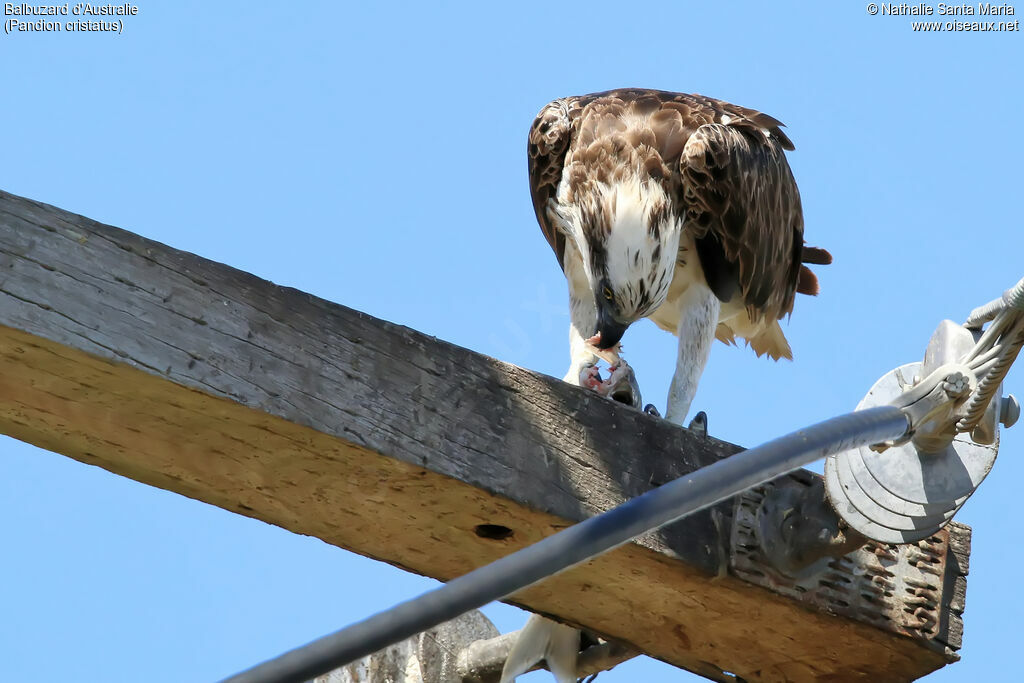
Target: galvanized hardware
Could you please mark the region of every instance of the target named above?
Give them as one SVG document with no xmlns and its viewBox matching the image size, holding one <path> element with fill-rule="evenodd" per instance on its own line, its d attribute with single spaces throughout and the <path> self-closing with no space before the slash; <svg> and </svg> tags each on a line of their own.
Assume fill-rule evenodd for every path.
<svg viewBox="0 0 1024 683">
<path fill-rule="evenodd" d="M 1002 381 L 1024 343 L 1024 279 L 1001 297 L 973 311 L 964 325 L 944 320 L 932 335 L 922 362 L 903 365 L 880 378 L 858 406 L 858 410 L 881 405 L 897 406 L 908 416 L 910 428 L 903 438 L 830 456 L 825 467 L 826 491 L 834 509 L 850 527 L 870 538 L 887 543 L 907 543 L 925 538 L 943 528 L 990 472 L 998 452 L 998 425 L 1011 426 L 1019 419 L 1020 407 L 1015 396 L 1002 397 Z"/>
<path fill-rule="evenodd" d="M 1011 427 L 1016 423 L 1020 416 L 1021 412 L 1021 406 L 1019 401 L 1012 393 L 1001 400 L 1000 417 L 1000 423 L 1007 428 Z"/>
<path fill-rule="evenodd" d="M 825 473 L 826 489 L 832 505 L 847 524 L 867 537 L 886 543 L 903 543 L 920 540 L 933 534 L 948 522 L 991 470 L 997 453 L 996 445 L 976 444 L 965 434 L 958 434 L 941 450 L 922 451 L 911 437 L 880 452 L 868 446 L 835 455 L 826 460 Z M 896 369 L 882 377 L 858 406 L 858 410 L 905 400 L 910 379 L 921 372 L 921 363 L 912 363 Z M 941 386 L 937 383 L 911 406 L 921 406 L 925 398 L 934 396 Z M 917 412 L 926 416 L 930 413 L 923 408 Z"/>
<path fill-rule="evenodd" d="M 863 545 L 867 539 L 843 523 L 826 499 L 823 480 L 815 479 L 807 486 L 793 480 L 780 479 L 765 487 L 766 492 L 756 510 L 752 526 L 761 552 L 766 560 L 780 575 L 800 580 L 825 572 L 832 561 L 845 555 Z"/>
<path fill-rule="evenodd" d="M 798 473 L 745 491 L 737 500 L 732 527 L 730 565 L 731 572 L 742 579 L 802 602 L 811 609 L 822 610 L 897 631 L 916 638 L 942 638 L 942 632 L 948 628 L 943 615 L 943 585 L 963 572 L 948 544 L 949 532 L 946 528 L 916 542 L 894 546 L 867 540 L 858 548 L 847 548 L 843 557 L 824 557 L 796 571 L 788 571 L 795 556 L 781 558 L 762 533 L 764 511 L 769 502 L 793 496 L 802 500 L 814 500 L 814 484 L 811 473 Z M 855 541 L 856 534 L 845 528 L 846 541 Z M 829 522 L 826 526 L 831 534 L 836 528 Z M 798 491 L 802 483 L 805 492 Z"/>
</svg>

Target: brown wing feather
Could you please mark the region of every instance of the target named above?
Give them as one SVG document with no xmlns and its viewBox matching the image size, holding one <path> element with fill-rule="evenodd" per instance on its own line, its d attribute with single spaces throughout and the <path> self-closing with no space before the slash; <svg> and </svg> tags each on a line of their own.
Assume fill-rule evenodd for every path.
<svg viewBox="0 0 1024 683">
<path fill-rule="evenodd" d="M 687 221 L 694 235 L 709 284 L 716 292 L 730 284 L 738 288 L 752 320 L 776 320 L 792 311 L 794 296 L 800 283 L 803 252 L 803 218 L 797 186 L 785 158 L 781 142 L 764 135 L 760 126 L 730 121 L 729 125 L 707 124 L 700 127 L 687 141 L 680 164 L 684 182 L 684 199 Z M 805 276 L 803 289 L 812 289 L 812 283 Z M 718 249 L 722 260 L 715 262 Z"/>
<path fill-rule="evenodd" d="M 547 241 L 555 253 L 560 266 L 564 269 L 564 258 L 565 236 L 554 223 L 548 213 L 549 202 L 556 197 L 564 166 L 565 157 L 572 138 L 572 123 L 570 112 L 578 108 L 578 103 L 582 98 L 570 97 L 553 101 L 542 109 L 532 124 L 528 138 L 528 171 L 532 200 L 538 222 Z"/>
</svg>

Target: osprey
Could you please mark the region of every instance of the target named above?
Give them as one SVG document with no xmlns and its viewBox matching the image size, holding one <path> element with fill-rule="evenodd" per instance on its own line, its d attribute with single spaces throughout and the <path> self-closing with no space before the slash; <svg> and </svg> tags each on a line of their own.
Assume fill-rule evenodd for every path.
<svg viewBox="0 0 1024 683">
<path fill-rule="evenodd" d="M 623 89 L 554 100 L 540 111 L 529 133 L 529 178 L 536 218 L 569 283 L 571 365 L 564 380 L 608 394 L 625 382 L 631 385 L 630 402 L 640 402 L 630 368 L 618 357 L 619 342 L 629 325 L 644 316 L 679 337 L 677 362 L 669 393 L 665 418 L 681 424 L 689 409 L 715 337 L 729 344 L 742 337 L 759 357 L 792 358 L 792 352 L 778 321 L 792 312 L 796 293 L 818 294 L 817 277 L 803 264 L 829 264 L 832 258 L 826 250 L 804 246 L 802 212 L 798 189 L 783 151 L 795 149 L 777 120 L 763 113 L 703 96 L 641 89 Z M 575 681 L 579 632 L 535 615 L 527 623 L 506 661 L 502 681 L 509 681 L 543 658 L 560 682 Z M 598 356 L 611 364 L 612 376 L 603 383 L 595 366 Z"/>
<path fill-rule="evenodd" d="M 802 213 L 798 189 L 783 152 L 795 148 L 776 119 L 757 111 L 702 96 L 641 89 L 623 89 L 555 100 L 542 109 L 529 131 L 529 182 L 537 219 L 569 282 L 571 320 L 570 339 L 571 365 L 565 380 L 599 389 L 614 382 L 601 383 L 594 364 L 597 356 L 607 359 L 619 373 L 629 369 L 618 361 L 618 343 L 629 325 L 644 316 L 679 337 L 679 351 L 665 418 L 681 423 L 690 407 L 714 337 L 729 344 L 742 337 L 759 356 L 766 354 L 775 359 L 793 357 L 778 321 L 793 310 L 795 293 L 817 294 L 818 281 L 804 263 L 826 264 L 832 261 L 828 251 L 804 246 Z"/>
</svg>

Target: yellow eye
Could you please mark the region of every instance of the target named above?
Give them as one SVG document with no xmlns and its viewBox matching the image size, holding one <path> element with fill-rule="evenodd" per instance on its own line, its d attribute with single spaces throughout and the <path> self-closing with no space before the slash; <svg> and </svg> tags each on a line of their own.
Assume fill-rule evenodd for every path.
<svg viewBox="0 0 1024 683">
<path fill-rule="evenodd" d="M 614 302 L 614 297 L 612 292 L 609 287 L 605 286 L 603 289 L 603 295 L 607 302 Z"/>
</svg>

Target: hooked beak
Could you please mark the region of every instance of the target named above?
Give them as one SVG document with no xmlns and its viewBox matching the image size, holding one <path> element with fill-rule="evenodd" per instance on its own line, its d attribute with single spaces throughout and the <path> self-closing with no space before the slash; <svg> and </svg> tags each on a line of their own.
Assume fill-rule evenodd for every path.
<svg viewBox="0 0 1024 683">
<path fill-rule="evenodd" d="M 599 337 L 594 345 L 601 350 L 607 350 L 617 346 L 629 325 L 628 323 L 620 323 L 611 313 L 606 306 L 599 302 L 598 305 L 598 317 L 595 335 Z"/>
</svg>

